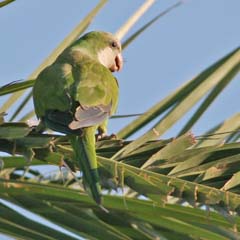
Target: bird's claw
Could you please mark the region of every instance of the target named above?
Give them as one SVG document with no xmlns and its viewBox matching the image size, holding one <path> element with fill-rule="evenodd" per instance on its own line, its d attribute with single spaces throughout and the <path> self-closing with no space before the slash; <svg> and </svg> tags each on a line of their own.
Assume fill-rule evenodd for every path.
<svg viewBox="0 0 240 240">
<path fill-rule="evenodd" d="M 107 133 L 103 133 L 99 134 L 100 133 L 96 134 L 96 141 L 105 140 L 113 140 L 117 139 L 117 136 L 115 134 L 107 135 L 105 134 Z"/>
<path fill-rule="evenodd" d="M 104 133 L 99 133 L 95 135 L 96 137 L 96 141 L 99 141 L 105 138 L 103 137 L 106 137 L 106 134 Z"/>
</svg>

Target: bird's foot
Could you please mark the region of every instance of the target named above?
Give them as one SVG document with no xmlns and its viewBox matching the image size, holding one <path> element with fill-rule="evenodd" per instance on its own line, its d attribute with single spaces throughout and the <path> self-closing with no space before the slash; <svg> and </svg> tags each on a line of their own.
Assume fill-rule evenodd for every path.
<svg viewBox="0 0 240 240">
<path fill-rule="evenodd" d="M 27 121 L 28 126 L 31 127 L 31 133 L 42 133 L 44 132 L 46 127 L 45 127 L 44 123 L 40 121 L 41 122 L 37 121 L 29 121 L 31 120 Z"/>
<path fill-rule="evenodd" d="M 113 134 L 109 135 L 104 134 L 106 133 L 101 134 L 97 133 L 99 134 L 96 134 L 96 141 L 107 140 L 116 140 L 117 139 L 117 135 Z"/>
</svg>

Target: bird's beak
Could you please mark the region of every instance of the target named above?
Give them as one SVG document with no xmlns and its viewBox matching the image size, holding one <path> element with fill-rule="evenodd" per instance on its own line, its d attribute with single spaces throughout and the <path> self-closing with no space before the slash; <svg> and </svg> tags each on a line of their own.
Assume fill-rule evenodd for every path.
<svg viewBox="0 0 240 240">
<path fill-rule="evenodd" d="M 121 53 L 120 53 L 118 54 L 117 54 L 114 60 L 115 62 L 115 64 L 110 67 L 110 69 L 112 72 L 119 71 L 122 69 L 123 65 L 123 59 Z"/>
<path fill-rule="evenodd" d="M 123 59 L 121 53 L 120 53 L 116 56 L 115 61 L 117 69 L 117 71 L 120 71 L 122 69 L 123 65 Z"/>
</svg>

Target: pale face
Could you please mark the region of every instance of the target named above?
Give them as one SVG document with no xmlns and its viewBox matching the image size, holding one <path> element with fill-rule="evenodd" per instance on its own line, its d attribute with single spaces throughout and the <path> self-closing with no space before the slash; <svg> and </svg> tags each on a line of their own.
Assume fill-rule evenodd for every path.
<svg viewBox="0 0 240 240">
<path fill-rule="evenodd" d="M 99 62 L 109 69 L 109 70 L 113 72 L 121 70 L 123 65 L 123 59 L 121 53 L 121 46 L 120 42 L 116 39 L 113 39 L 108 46 L 103 49 L 99 51 L 97 55 Z"/>
</svg>

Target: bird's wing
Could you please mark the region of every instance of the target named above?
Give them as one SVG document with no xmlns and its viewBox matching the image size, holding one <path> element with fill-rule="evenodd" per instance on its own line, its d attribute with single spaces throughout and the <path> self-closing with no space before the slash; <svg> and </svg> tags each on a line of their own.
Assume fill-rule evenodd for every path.
<svg viewBox="0 0 240 240">
<path fill-rule="evenodd" d="M 76 109 L 75 116 L 75 120 L 74 120 L 69 124 L 69 128 L 73 130 L 86 127 L 97 125 L 101 124 L 106 118 L 110 116 L 111 108 L 112 108 L 112 104 L 111 103 L 106 106 L 107 105 L 101 105 L 89 107 L 82 108 L 84 107 L 80 106 Z"/>
<path fill-rule="evenodd" d="M 101 124 L 104 120 L 110 116 L 113 111 L 116 105 L 114 95 L 116 91 L 116 87 L 118 91 L 117 83 L 111 72 L 99 63 L 92 61 L 84 62 L 83 65 L 77 66 L 74 67 L 72 73 L 74 79 L 74 83 L 71 88 L 71 91 L 74 101 L 80 105 L 75 109 L 74 119 L 69 125 L 70 129 L 75 129 L 97 125 Z"/>
</svg>

